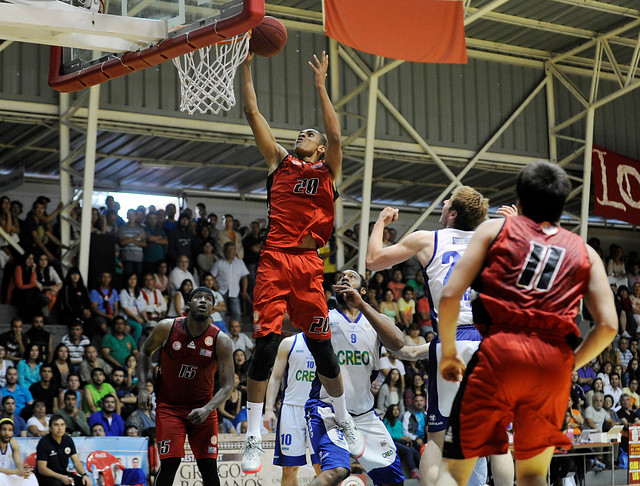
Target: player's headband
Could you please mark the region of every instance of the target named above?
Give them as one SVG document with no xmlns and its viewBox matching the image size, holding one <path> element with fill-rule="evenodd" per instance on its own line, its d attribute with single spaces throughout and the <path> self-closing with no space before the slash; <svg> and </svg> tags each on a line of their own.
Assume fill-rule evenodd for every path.
<svg viewBox="0 0 640 486">
<path fill-rule="evenodd" d="M 189 301 L 191 301 L 196 294 L 200 292 L 203 292 L 209 294 L 214 301 L 215 303 L 215 298 L 213 293 L 212 290 L 206 287 L 202 286 L 201 286 L 191 291 L 189 297 Z"/>
</svg>

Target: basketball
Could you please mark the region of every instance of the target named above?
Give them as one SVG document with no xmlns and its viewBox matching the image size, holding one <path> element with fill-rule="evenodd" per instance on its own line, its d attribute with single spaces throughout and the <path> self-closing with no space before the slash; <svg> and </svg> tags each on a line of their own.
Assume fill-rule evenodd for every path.
<svg viewBox="0 0 640 486">
<path fill-rule="evenodd" d="M 275 18 L 270 16 L 265 16 L 262 22 L 257 26 L 252 29 L 251 37 L 249 47 L 250 51 L 260 56 L 267 57 L 273 56 L 280 52 L 284 47 L 287 41 L 287 31 L 282 22 Z"/>
</svg>

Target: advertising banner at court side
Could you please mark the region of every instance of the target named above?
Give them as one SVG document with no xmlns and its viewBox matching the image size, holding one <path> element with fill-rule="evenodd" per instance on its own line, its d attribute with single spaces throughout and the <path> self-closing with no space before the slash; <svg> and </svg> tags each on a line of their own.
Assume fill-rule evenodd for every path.
<svg viewBox="0 0 640 486">
<path fill-rule="evenodd" d="M 629 158 L 594 144 L 592 161 L 595 198 L 594 207 L 594 214 L 608 218 L 621 220 L 636 225 L 640 225 L 640 161 Z"/>
<path fill-rule="evenodd" d="M 640 425 L 629 425 L 629 485 L 635 485 L 640 484 Z"/>
<path fill-rule="evenodd" d="M 463 5 L 462 0 L 324 0 L 325 31 L 327 35 L 341 43 L 364 52 L 390 58 L 415 62 L 463 64 L 467 63 Z"/>
</svg>

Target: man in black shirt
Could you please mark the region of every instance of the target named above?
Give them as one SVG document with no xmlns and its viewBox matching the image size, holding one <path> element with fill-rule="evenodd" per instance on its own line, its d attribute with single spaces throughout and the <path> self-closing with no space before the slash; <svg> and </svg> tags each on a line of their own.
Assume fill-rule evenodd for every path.
<svg viewBox="0 0 640 486">
<path fill-rule="evenodd" d="M 33 344 L 37 344 L 40 348 L 40 355 L 42 360 L 46 362 L 51 362 L 53 359 L 53 353 L 54 349 L 53 346 L 52 335 L 48 331 L 44 330 L 44 317 L 41 315 L 37 315 L 33 317 L 32 326 L 25 334 L 27 347 Z"/>
<path fill-rule="evenodd" d="M 53 373 L 51 364 L 46 363 L 41 365 L 40 372 L 39 372 L 41 380 L 31 385 L 29 389 L 34 399 L 42 401 L 45 405 L 47 414 L 52 414 L 58 407 L 57 401 L 58 395 L 58 386 L 52 382 Z"/>
<path fill-rule="evenodd" d="M 15 367 L 19 361 L 23 359 L 25 350 L 24 345 L 24 340 L 22 332 L 23 322 L 20 317 L 14 317 L 11 321 L 10 330 L 4 333 L 0 334 L 0 345 L 4 347 L 6 351 L 6 355 L 5 358 L 11 360 Z"/>
<path fill-rule="evenodd" d="M 56 414 L 51 417 L 49 425 L 50 433 L 42 438 L 38 443 L 36 450 L 36 456 L 37 466 L 36 475 L 40 486 L 64 486 L 68 485 L 81 486 L 92 486 L 92 480 L 87 473 L 77 453 L 75 446 L 71 437 L 65 434 L 66 426 L 63 416 Z M 76 470 L 81 476 L 66 471 L 70 457 Z"/>
</svg>

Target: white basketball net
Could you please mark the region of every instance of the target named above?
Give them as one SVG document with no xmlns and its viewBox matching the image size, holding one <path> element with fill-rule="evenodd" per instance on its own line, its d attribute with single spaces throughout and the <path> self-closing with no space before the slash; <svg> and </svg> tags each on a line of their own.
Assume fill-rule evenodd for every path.
<svg viewBox="0 0 640 486">
<path fill-rule="evenodd" d="M 236 104 L 234 89 L 234 79 L 238 66 L 245 60 L 248 53 L 250 33 L 248 32 L 223 43 L 203 48 L 173 59 L 174 64 L 178 70 L 181 86 L 181 99 L 180 110 L 192 114 L 197 111 L 204 114 L 209 113 L 218 114 L 221 110 L 228 111 Z"/>
</svg>

